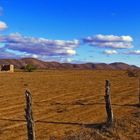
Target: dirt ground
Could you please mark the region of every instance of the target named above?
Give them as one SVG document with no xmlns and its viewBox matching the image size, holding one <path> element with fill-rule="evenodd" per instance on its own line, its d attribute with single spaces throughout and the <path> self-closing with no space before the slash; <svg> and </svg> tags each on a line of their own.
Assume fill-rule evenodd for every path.
<svg viewBox="0 0 140 140">
<path fill-rule="evenodd" d="M 48 70 L 41 72 L 34 72 L 30 73 L 26 72 L 4 73 L 0 73 L 0 140 L 27 140 L 26 124 L 24 116 L 25 100 L 25 90 L 28 89 L 31 91 L 33 100 L 33 113 L 35 121 L 36 136 L 37 140 L 46 140 L 53 139 L 55 136 L 59 138 L 64 135 L 71 132 L 77 132 L 83 129 L 93 129 L 89 126 L 98 124 L 102 125 L 106 120 L 106 116 L 104 99 L 105 89 L 105 81 L 106 79 L 110 80 L 111 84 L 111 93 L 112 107 L 114 112 L 114 116 L 117 123 L 117 131 L 118 139 L 125 140 L 125 139 L 140 140 L 140 108 L 137 107 L 138 99 L 138 79 L 134 77 L 128 77 L 125 71 L 84 70 Z M 114 136 L 103 134 L 105 139 L 112 139 Z"/>
</svg>

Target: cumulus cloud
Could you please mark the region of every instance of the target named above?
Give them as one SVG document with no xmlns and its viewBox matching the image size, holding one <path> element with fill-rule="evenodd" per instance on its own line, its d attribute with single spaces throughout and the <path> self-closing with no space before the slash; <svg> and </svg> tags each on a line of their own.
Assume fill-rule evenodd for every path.
<svg viewBox="0 0 140 140">
<path fill-rule="evenodd" d="M 1 21 L 0 22 L 0 30 L 4 30 L 9 27 L 7 25 L 5 22 Z"/>
<path fill-rule="evenodd" d="M 90 36 L 88 37 L 83 39 L 83 42 L 91 46 L 102 47 L 117 49 L 126 49 L 131 48 L 133 47 L 132 43 L 133 39 L 131 36 L 120 36 L 110 35 L 106 35 L 98 34 L 100 35 Z"/>
<path fill-rule="evenodd" d="M 71 56 L 76 54 L 76 50 L 75 50 L 79 45 L 79 41 L 77 40 L 72 40 L 68 41 L 62 40 L 51 40 L 44 38 L 37 38 L 24 36 L 18 33 L 14 33 L 16 34 L 11 34 L 7 36 L 0 36 L 0 42 L 4 44 L 5 44 L 4 47 L 5 48 L 12 51 L 19 51 L 17 52 L 22 53 L 26 56 L 30 56 L 29 55 L 36 58 L 43 56 Z"/>
<path fill-rule="evenodd" d="M 125 54 L 129 54 L 132 55 L 130 54 L 135 55 L 140 55 L 140 50 L 133 50 L 128 52 Z"/>
<path fill-rule="evenodd" d="M 104 54 L 110 55 L 117 54 L 119 53 L 115 50 L 106 50 L 105 49 Z"/>
<path fill-rule="evenodd" d="M 0 48 L 0 58 L 17 58 L 20 57 L 16 54 L 8 51 L 4 48 Z"/>
</svg>

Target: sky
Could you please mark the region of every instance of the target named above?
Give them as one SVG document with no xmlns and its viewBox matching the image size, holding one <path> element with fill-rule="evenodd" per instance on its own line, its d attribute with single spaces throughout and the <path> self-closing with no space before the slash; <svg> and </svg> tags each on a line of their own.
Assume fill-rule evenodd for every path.
<svg viewBox="0 0 140 140">
<path fill-rule="evenodd" d="M 31 57 L 46 61 L 70 62 L 71 63 L 86 63 L 90 62 L 95 63 L 105 63 L 122 62 L 134 65 L 140 66 L 139 60 L 140 58 L 140 7 L 140 0 L 0 0 L 0 58 L 14 58 L 18 59 L 27 57 Z"/>
</svg>

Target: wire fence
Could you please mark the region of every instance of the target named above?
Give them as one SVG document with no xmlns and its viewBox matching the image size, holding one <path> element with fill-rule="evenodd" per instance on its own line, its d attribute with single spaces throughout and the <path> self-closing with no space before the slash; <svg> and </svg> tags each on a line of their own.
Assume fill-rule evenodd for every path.
<svg viewBox="0 0 140 140">
<path fill-rule="evenodd" d="M 105 88 L 105 94 L 101 94 L 77 98 L 74 98 L 74 102 L 72 99 L 69 103 L 67 103 L 63 101 L 55 100 L 58 98 L 56 97 L 48 99 L 40 100 L 42 101 L 33 102 L 33 106 L 40 108 L 43 103 L 43 107 L 45 102 L 46 107 L 48 107 L 48 105 L 53 106 L 59 105 L 60 106 L 89 106 L 100 105 L 105 106 L 107 115 L 107 124 L 111 127 L 114 119 L 113 116 L 113 109 L 112 111 L 113 106 L 124 107 L 138 107 L 140 104 L 140 86 L 130 87 L 128 89 L 128 85 L 125 89 L 123 85 L 119 87 L 115 87 L 113 91 L 112 89 L 110 92 L 110 85 L 106 85 Z M 32 111 L 31 104 L 32 106 L 31 100 L 29 101 L 28 99 L 28 105 L 26 108 L 26 120 L 11 119 L 5 118 L 0 119 L 1 120 L 6 121 L 21 122 L 25 122 L 27 121 L 28 136 L 28 140 L 35 140 L 34 125 L 34 123 L 59 124 L 70 125 L 83 125 L 82 123 L 74 122 L 62 122 L 42 120 L 34 120 L 32 116 Z M 117 103 L 119 98 L 122 99 L 123 97 L 126 102 L 127 103 Z M 129 100 L 127 101 L 128 98 L 135 98 L 135 101 L 138 101 L 136 102 L 129 102 Z M 63 94 L 63 98 L 68 96 L 74 93 L 68 93 L 64 95 Z M 61 98 L 61 95 L 57 97 Z M 27 112 L 28 108 L 29 110 L 27 114 Z M 27 90 L 26 93 L 29 93 Z M 118 91 L 116 94 L 115 91 Z M 98 101 L 95 101 L 96 100 Z M 31 136 L 32 135 L 34 136 Z"/>
</svg>

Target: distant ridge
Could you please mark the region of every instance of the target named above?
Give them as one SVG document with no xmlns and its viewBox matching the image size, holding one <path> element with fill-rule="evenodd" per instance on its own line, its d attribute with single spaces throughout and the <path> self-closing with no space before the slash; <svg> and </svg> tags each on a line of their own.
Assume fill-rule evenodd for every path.
<svg viewBox="0 0 140 140">
<path fill-rule="evenodd" d="M 121 70 L 134 69 L 138 69 L 140 68 L 134 65 L 129 65 L 125 63 L 120 62 L 110 63 L 112 64 L 100 63 L 92 63 L 76 64 L 67 63 L 51 62 L 47 62 L 43 61 L 33 58 L 24 58 L 22 59 L 0 59 L 0 65 L 7 64 L 13 64 L 16 68 L 20 69 L 24 67 L 25 65 L 30 64 L 34 65 L 35 66 L 39 69 L 91 69 L 108 70 Z"/>
</svg>

